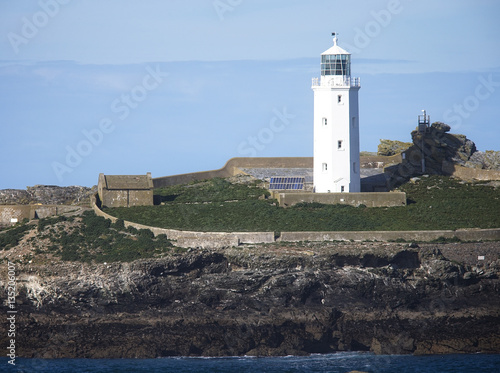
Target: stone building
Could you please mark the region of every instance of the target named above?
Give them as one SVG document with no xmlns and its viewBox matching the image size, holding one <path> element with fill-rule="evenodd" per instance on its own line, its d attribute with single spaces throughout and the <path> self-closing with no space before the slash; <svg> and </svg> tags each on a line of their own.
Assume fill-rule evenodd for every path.
<svg viewBox="0 0 500 373">
<path fill-rule="evenodd" d="M 138 206 L 153 205 L 153 181 L 150 173 L 143 175 L 105 175 L 100 173 L 98 183 L 98 194 L 103 207 L 125 207 Z"/>
</svg>

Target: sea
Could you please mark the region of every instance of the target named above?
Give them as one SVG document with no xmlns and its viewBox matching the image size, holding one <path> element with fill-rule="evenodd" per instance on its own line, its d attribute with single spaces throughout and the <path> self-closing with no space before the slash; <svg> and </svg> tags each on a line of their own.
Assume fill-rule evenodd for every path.
<svg viewBox="0 0 500 373">
<path fill-rule="evenodd" d="M 354 370 L 373 373 L 432 373 L 451 372 L 455 373 L 468 372 L 477 372 L 500 373 L 500 354 L 448 355 L 415 356 L 409 355 L 376 355 L 369 353 L 334 353 L 299 357 L 295 356 L 277 357 L 237 357 L 215 358 L 185 358 L 129 359 L 15 359 L 15 366 L 8 363 L 8 359 L 0 358 L 0 372 L 32 373 L 92 373 L 96 372 L 111 373 L 143 372 L 152 373 L 207 373 L 211 372 L 224 373 L 244 373 L 248 372 L 265 373 L 296 373 L 300 372 L 315 373 L 346 373 Z"/>
</svg>

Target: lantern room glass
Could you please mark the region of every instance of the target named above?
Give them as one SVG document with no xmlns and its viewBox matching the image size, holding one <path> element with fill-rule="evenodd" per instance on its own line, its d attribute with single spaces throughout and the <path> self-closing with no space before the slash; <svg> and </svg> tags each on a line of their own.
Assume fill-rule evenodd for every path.
<svg viewBox="0 0 500 373">
<path fill-rule="evenodd" d="M 350 68 L 350 54 L 338 54 L 334 55 L 321 55 L 321 76 L 336 75 L 340 75 L 349 77 L 351 73 Z"/>
</svg>

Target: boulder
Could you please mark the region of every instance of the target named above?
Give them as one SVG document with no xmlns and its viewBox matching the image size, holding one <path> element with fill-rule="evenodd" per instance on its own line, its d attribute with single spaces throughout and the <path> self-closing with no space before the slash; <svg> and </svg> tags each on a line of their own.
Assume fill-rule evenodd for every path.
<svg viewBox="0 0 500 373">
<path fill-rule="evenodd" d="M 378 148 L 377 155 L 382 156 L 390 156 L 394 155 L 399 154 L 408 149 L 412 144 L 412 143 L 405 142 L 394 140 L 381 139 Z"/>
<path fill-rule="evenodd" d="M 448 125 L 444 123 L 440 122 L 434 122 L 431 126 L 432 129 L 433 127 L 436 131 L 441 132 L 443 133 L 448 132 L 451 130 L 451 127 Z"/>
<path fill-rule="evenodd" d="M 413 145 L 402 153 L 403 160 L 401 164 L 391 167 L 385 169 L 386 173 L 386 179 L 390 181 L 388 187 L 391 188 L 406 182 L 412 178 L 425 174 L 434 175 L 448 175 L 446 164 L 453 164 L 466 165 L 476 151 L 476 145 L 464 135 L 458 134 L 449 134 L 450 126 L 441 122 L 435 122 L 424 131 L 415 130 L 411 134 Z"/>
</svg>

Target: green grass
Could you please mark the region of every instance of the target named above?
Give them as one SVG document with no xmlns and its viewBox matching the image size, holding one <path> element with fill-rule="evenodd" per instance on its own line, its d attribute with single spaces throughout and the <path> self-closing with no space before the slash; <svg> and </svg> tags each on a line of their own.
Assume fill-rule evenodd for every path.
<svg viewBox="0 0 500 373">
<path fill-rule="evenodd" d="M 177 185 L 165 188 L 155 189 L 155 199 L 159 202 L 194 203 L 234 201 L 257 199 L 261 196 L 269 196 L 270 194 L 267 190 L 257 186 L 258 182 L 251 184 L 234 184 L 225 179 L 219 178 L 214 178 L 209 180 L 182 185 Z"/>
<path fill-rule="evenodd" d="M 236 185 L 220 179 L 178 186 L 156 191 L 165 203 L 160 206 L 152 206 L 106 209 L 107 213 L 122 219 L 157 227 L 202 231 L 340 231 L 367 230 L 424 230 L 470 228 L 500 228 L 500 190 L 489 186 L 465 183 L 447 177 L 433 176 L 414 183 L 404 184 L 400 189 L 407 193 L 408 206 L 385 208 L 354 207 L 343 205 L 302 204 L 289 208 L 278 207 L 275 200 L 258 199 L 260 195 L 268 195 L 267 191 L 254 185 Z"/>
<path fill-rule="evenodd" d="M 0 250 L 8 250 L 13 247 L 17 245 L 24 236 L 28 230 L 33 228 L 27 224 L 27 221 L 22 221 L 24 222 L 19 224 L 11 228 L 7 229 L 0 234 Z"/>
<path fill-rule="evenodd" d="M 113 224 L 109 220 L 95 215 L 91 210 L 84 213 L 74 228 L 68 232 L 56 223 L 68 220 L 64 217 L 40 220 L 38 227 L 40 238 L 48 238 L 50 242 L 46 251 L 66 261 L 95 262 L 99 263 L 106 262 L 128 262 L 143 258 L 149 258 L 169 251 L 174 247 L 165 235 L 154 236 L 150 230 L 138 230 L 134 228 L 125 228 L 121 220 Z"/>
</svg>

